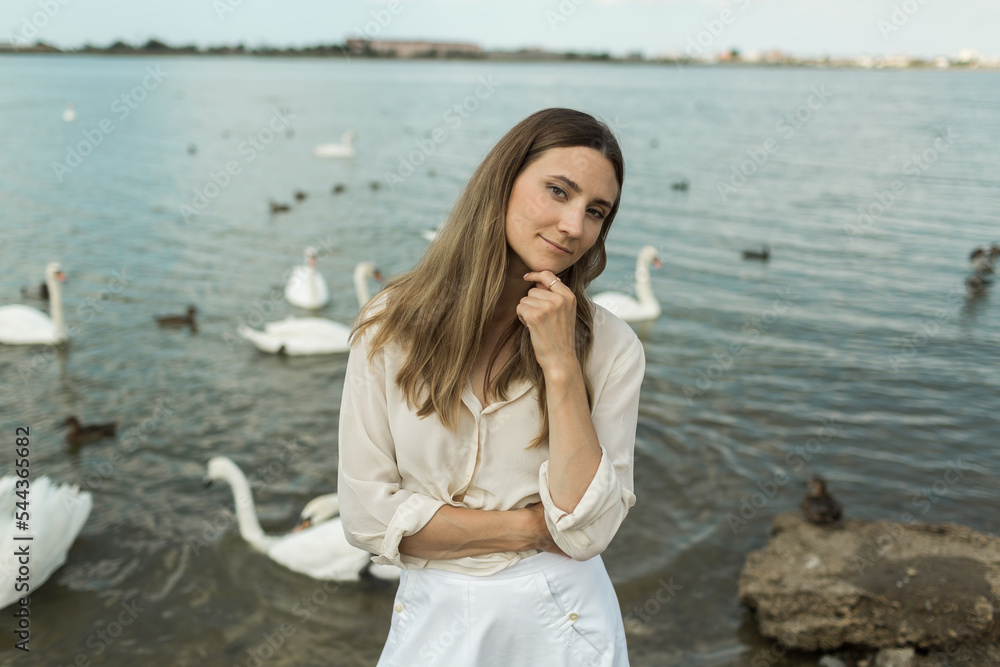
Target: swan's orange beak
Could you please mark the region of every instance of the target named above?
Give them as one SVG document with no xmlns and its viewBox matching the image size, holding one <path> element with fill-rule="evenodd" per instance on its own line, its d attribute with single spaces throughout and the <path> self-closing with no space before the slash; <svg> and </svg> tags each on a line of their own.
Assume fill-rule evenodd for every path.
<svg viewBox="0 0 1000 667">
<path fill-rule="evenodd" d="M 373 274 L 373 277 L 377 282 L 382 283 L 386 280 L 385 279 L 383 275 L 380 271 L 376 270 L 375 270 Z"/>
<path fill-rule="evenodd" d="M 299 532 L 308 528 L 311 526 L 311 521 L 308 519 L 303 519 L 291 532 L 296 533 L 294 532 Z"/>
<path fill-rule="evenodd" d="M 657 269 L 663 268 L 663 264 L 661 260 L 657 257 L 654 257 L 652 263 L 653 267 Z"/>
<path fill-rule="evenodd" d="M 56 274 L 56 278 L 61 282 L 65 282 L 66 280 L 66 276 L 64 272 L 60 271 L 59 270 Z"/>
</svg>

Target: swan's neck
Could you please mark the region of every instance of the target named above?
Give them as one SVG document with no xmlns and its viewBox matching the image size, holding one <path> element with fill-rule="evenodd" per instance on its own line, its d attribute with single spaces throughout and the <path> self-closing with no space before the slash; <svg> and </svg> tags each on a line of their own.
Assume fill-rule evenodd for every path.
<svg viewBox="0 0 1000 667">
<path fill-rule="evenodd" d="M 313 265 L 306 264 L 306 281 L 310 297 L 314 300 L 318 299 L 318 273 Z"/>
<path fill-rule="evenodd" d="M 650 277 L 650 268 L 651 260 L 640 257 L 637 261 L 635 273 L 636 287 L 636 294 L 639 302 L 646 308 L 658 308 L 658 303 L 653 292 Z"/>
<path fill-rule="evenodd" d="M 352 141 L 352 135 L 349 133 L 345 133 L 342 137 L 342 145 L 346 148 L 350 148 Z"/>
<path fill-rule="evenodd" d="M 47 276 L 46 283 L 49 291 L 50 313 L 53 323 L 56 342 L 63 342 L 67 340 L 68 336 L 66 330 L 63 310 L 63 306 L 61 300 L 61 289 L 60 282 L 54 274 L 53 276 Z"/>
<path fill-rule="evenodd" d="M 366 303 L 370 300 L 370 293 L 367 282 L 368 274 L 364 269 L 359 269 L 355 271 L 354 279 L 354 283 L 356 294 L 358 301 L 359 309 L 363 308 Z"/>
<path fill-rule="evenodd" d="M 251 489 L 245 477 L 241 474 L 230 474 L 227 478 L 233 490 L 238 523 L 241 536 L 256 548 L 265 551 L 270 541 L 263 531 L 258 519 Z"/>
</svg>

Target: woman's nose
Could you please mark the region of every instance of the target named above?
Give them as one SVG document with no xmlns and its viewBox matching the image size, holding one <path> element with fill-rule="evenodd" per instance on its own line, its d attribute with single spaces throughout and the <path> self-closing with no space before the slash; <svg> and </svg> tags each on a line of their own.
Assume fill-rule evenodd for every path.
<svg viewBox="0 0 1000 667">
<path fill-rule="evenodd" d="M 558 226 L 560 231 L 570 237 L 578 238 L 582 233 L 586 211 L 573 207 L 566 207 L 561 218 Z"/>
</svg>

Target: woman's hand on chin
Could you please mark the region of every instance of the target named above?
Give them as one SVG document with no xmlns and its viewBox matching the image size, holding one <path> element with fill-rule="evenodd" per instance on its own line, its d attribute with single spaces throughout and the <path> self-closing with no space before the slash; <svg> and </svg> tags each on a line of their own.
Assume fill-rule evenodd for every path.
<svg viewBox="0 0 1000 667">
<path fill-rule="evenodd" d="M 517 317 L 529 330 L 536 359 L 544 372 L 554 369 L 563 368 L 577 360 L 575 345 L 576 301 L 574 293 L 551 270 L 525 273 L 524 280 L 536 283 L 520 301 L 516 309 Z"/>
</svg>

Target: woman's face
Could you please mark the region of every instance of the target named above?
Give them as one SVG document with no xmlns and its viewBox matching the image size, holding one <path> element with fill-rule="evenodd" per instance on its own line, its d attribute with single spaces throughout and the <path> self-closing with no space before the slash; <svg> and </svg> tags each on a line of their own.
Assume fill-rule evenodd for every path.
<svg viewBox="0 0 1000 667">
<path fill-rule="evenodd" d="M 588 146 L 550 148 L 524 169 L 516 179 L 508 202 L 505 230 L 507 243 L 512 252 L 510 274 L 519 278 L 529 271 L 549 270 L 557 274 L 572 266 L 593 246 L 618 194 L 618 185 L 612 163 L 599 152 Z"/>
</svg>

